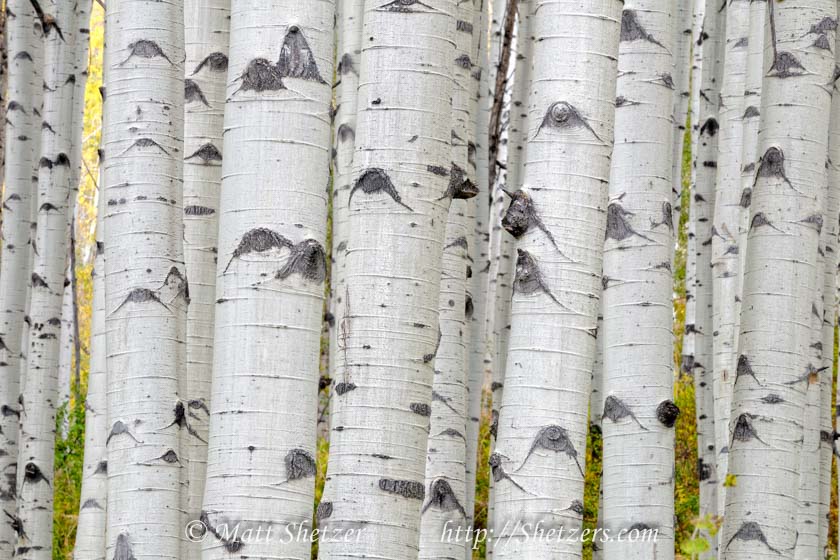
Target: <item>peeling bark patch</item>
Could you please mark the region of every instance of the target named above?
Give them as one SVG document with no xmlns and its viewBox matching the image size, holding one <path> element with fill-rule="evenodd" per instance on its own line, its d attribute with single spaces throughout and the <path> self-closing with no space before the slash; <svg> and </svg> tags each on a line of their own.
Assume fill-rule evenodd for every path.
<svg viewBox="0 0 840 560">
<path fill-rule="evenodd" d="M 421 500 L 425 499 L 425 490 L 424 486 L 421 482 L 381 478 L 378 484 L 380 489 L 386 492 L 399 495 L 405 498 Z"/>
<path fill-rule="evenodd" d="M 463 517 L 467 517 L 466 513 L 464 508 L 455 495 L 449 482 L 443 479 L 437 479 L 430 483 L 429 492 L 429 499 L 423 507 L 421 511 L 421 515 L 425 513 L 430 507 L 444 512 L 455 511 L 460 512 Z"/>
<path fill-rule="evenodd" d="M 391 12 L 402 13 L 420 13 L 426 11 L 438 11 L 430 6 L 418 0 L 394 0 L 379 7 L 378 9 Z"/>
<path fill-rule="evenodd" d="M 517 249 L 517 258 L 513 288 L 514 292 L 526 295 L 531 295 L 540 292 L 544 293 L 553 301 L 562 307 L 566 308 L 554 295 L 548 288 L 543 279 L 542 274 L 533 255 L 522 249 Z"/>
<path fill-rule="evenodd" d="M 610 394 L 604 401 L 604 410 L 602 415 L 602 419 L 608 419 L 615 423 L 617 423 L 628 417 L 635 421 L 643 430 L 648 430 L 641 423 L 626 404 L 618 398 Z"/>
<path fill-rule="evenodd" d="M 566 130 L 585 129 L 592 133 L 599 142 L 603 141 L 577 109 L 572 105 L 564 101 L 559 101 L 552 104 L 547 110 L 534 138 L 536 138 L 544 128 L 559 130 Z"/>
<path fill-rule="evenodd" d="M 528 453 L 517 471 L 521 470 L 525 465 L 533 453 L 538 449 L 550 451 L 557 453 L 563 453 L 574 461 L 579 470 L 581 476 L 585 476 L 578 458 L 578 453 L 569 438 L 566 429 L 556 425 L 550 425 L 541 429 L 535 437 Z"/>
<path fill-rule="evenodd" d="M 661 43 L 650 35 L 639 22 L 636 11 L 631 9 L 624 9 L 622 15 L 620 38 L 621 42 L 643 40 L 665 48 Z"/>
<path fill-rule="evenodd" d="M 335 391 L 337 395 L 341 396 L 351 391 L 356 389 L 358 387 L 354 383 L 350 382 L 342 382 L 335 385 Z"/>
<path fill-rule="evenodd" d="M 201 159 L 204 164 L 209 164 L 212 162 L 222 162 L 222 155 L 216 146 L 211 143 L 205 143 L 192 154 L 184 159 L 189 160 L 195 158 Z"/>
<path fill-rule="evenodd" d="M 673 428 L 680 413 L 678 406 L 672 400 L 665 400 L 660 403 L 657 408 L 656 411 L 657 418 L 661 424 L 668 428 Z"/>
<path fill-rule="evenodd" d="M 369 168 L 363 172 L 351 190 L 348 199 L 348 208 L 356 191 L 359 190 L 364 194 L 368 195 L 382 192 L 391 197 L 396 203 L 413 212 L 412 208 L 402 202 L 401 198 L 390 178 L 384 170 L 379 168 Z"/>
<path fill-rule="evenodd" d="M 191 205 L 184 208 L 184 214 L 188 216 L 206 216 L 211 215 L 216 213 L 215 209 L 203 206 L 197 205 Z"/>
<path fill-rule="evenodd" d="M 199 101 L 208 107 L 210 106 L 205 96 L 197 83 L 190 79 L 185 79 L 184 86 L 185 102 L 188 103 Z"/>
<path fill-rule="evenodd" d="M 172 61 L 168 58 L 158 44 L 151 40 L 141 39 L 128 45 L 130 52 L 129 56 L 124 61 L 119 64 L 121 66 L 128 62 L 133 57 L 137 57 L 147 59 L 152 59 L 160 56 L 172 65 Z"/>
<path fill-rule="evenodd" d="M 646 236 L 636 231 L 630 224 L 626 217 L 634 215 L 633 213 L 627 210 L 619 202 L 613 202 L 608 205 L 607 212 L 607 223 L 605 233 L 605 240 L 609 239 L 613 239 L 617 241 L 623 241 L 635 235 L 650 242 L 654 241 Z"/>
<path fill-rule="evenodd" d="M 241 85 L 233 94 L 234 95 L 240 91 L 252 91 L 259 93 L 270 91 L 277 91 L 286 89 L 282 81 L 282 76 L 278 69 L 269 61 L 263 58 L 257 58 L 250 61 L 239 78 Z"/>
<path fill-rule="evenodd" d="M 118 535 L 115 544 L 113 560 L 136 560 L 135 555 L 134 557 L 128 534 L 124 532 Z"/>
<path fill-rule="evenodd" d="M 224 53 L 218 52 L 213 52 L 205 57 L 195 68 L 192 73 L 193 76 L 206 67 L 210 72 L 219 73 L 226 72 L 228 68 L 228 58 Z"/>
<path fill-rule="evenodd" d="M 427 417 L 431 416 L 431 408 L 428 404 L 424 403 L 412 403 L 408 406 L 412 413 L 422 416 Z"/>
<path fill-rule="evenodd" d="M 520 238 L 523 235 L 532 227 L 537 227 L 548 239 L 551 244 L 559 253 L 565 257 L 557 244 L 553 235 L 545 225 L 536 209 L 532 199 L 525 190 L 519 190 L 514 193 L 508 208 L 502 220 L 502 227 L 516 239 Z"/>
<path fill-rule="evenodd" d="M 317 67 L 314 55 L 308 43 L 298 26 L 291 26 L 286 35 L 281 50 L 277 66 L 277 70 L 281 78 L 294 78 L 326 84 L 326 82 L 321 76 Z"/>
<path fill-rule="evenodd" d="M 300 479 L 315 475 L 316 471 L 316 464 L 315 460 L 311 454 L 303 449 L 296 448 L 290 450 L 285 456 L 284 461 L 286 470 L 287 480 L 291 481 Z"/>
<path fill-rule="evenodd" d="M 50 483 L 41 470 L 34 462 L 29 462 L 25 465 L 24 472 L 24 482 L 31 484 L 36 484 L 43 481 L 50 487 Z"/>
<path fill-rule="evenodd" d="M 307 239 L 291 247 L 291 253 L 286 263 L 275 275 L 276 279 L 285 279 L 293 274 L 298 274 L 308 281 L 319 283 L 323 282 L 326 277 L 326 254 L 321 244 L 314 240 Z"/>
<path fill-rule="evenodd" d="M 734 535 L 730 539 L 725 548 L 727 550 L 734 540 L 750 541 L 757 541 L 763 544 L 771 551 L 779 555 L 783 554 L 778 550 L 774 548 L 769 544 L 767 539 L 757 522 L 751 521 L 747 521 L 742 524 Z"/>
</svg>

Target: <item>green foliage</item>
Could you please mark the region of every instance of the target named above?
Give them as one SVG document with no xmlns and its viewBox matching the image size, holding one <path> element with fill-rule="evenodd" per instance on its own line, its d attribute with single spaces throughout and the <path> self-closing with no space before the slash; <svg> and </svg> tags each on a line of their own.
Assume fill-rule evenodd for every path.
<svg viewBox="0 0 840 560">
<path fill-rule="evenodd" d="M 75 540 L 83 467 L 84 438 L 85 430 L 85 414 L 83 405 L 69 408 L 64 404 L 58 411 L 56 418 L 56 430 L 58 435 L 56 441 L 54 491 L 53 560 L 71 559 Z M 66 418 L 69 424 L 66 437 L 60 435 Z"/>
</svg>

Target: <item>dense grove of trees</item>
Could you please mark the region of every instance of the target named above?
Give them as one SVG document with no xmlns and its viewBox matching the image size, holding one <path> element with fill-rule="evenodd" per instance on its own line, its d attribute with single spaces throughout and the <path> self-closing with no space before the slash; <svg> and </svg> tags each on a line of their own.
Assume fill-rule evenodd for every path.
<svg viewBox="0 0 840 560">
<path fill-rule="evenodd" d="M 837 0 L 169 0 L 6 0 L 2 23 L 3 175 L 0 281 L 0 558 L 93 560 L 283 558 L 674 560 L 680 558 L 743 560 L 836 558 L 835 385 L 840 217 L 840 50 Z"/>
</svg>

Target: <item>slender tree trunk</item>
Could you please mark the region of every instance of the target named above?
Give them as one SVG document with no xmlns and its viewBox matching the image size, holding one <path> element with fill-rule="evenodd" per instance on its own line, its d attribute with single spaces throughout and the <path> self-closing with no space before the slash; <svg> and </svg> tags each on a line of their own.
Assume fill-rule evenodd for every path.
<svg viewBox="0 0 840 560">
<path fill-rule="evenodd" d="M 333 559 L 367 557 L 407 560 L 418 557 L 420 510 L 430 503 L 450 503 L 435 492 L 426 495 L 424 480 L 432 397 L 433 365 L 437 345 L 438 305 L 446 221 L 451 195 L 463 192 L 463 181 L 450 181 L 451 135 L 452 64 L 455 60 L 454 37 L 456 7 L 454 0 L 432 0 L 404 7 L 370 0 L 365 2 L 363 45 L 361 54 L 354 173 L 357 178 L 348 196 L 350 214 L 340 352 L 341 369 L 335 385 L 336 399 L 342 400 L 333 423 L 327 481 L 318 516 L 324 530 L 345 532 L 364 527 L 350 542 L 329 541 L 320 543 L 319 558 Z"/>
<path fill-rule="evenodd" d="M 58 370 L 58 380 L 57 384 L 58 396 L 57 407 L 67 406 L 61 428 L 62 437 L 66 436 L 69 420 L 67 414 L 69 410 L 70 392 L 73 364 L 73 356 L 75 344 L 74 333 L 73 288 L 70 253 L 73 249 L 73 236 L 71 228 L 68 246 L 60 315 L 61 319 L 59 347 Z"/>
<path fill-rule="evenodd" d="M 515 528 L 517 520 L 534 524 L 541 522 L 546 531 L 562 525 L 567 531 L 582 524 L 585 454 L 592 369 L 596 352 L 596 329 L 601 287 L 602 247 L 592 244 L 592 239 L 602 239 L 607 225 L 607 188 L 615 106 L 615 83 L 621 3 L 608 0 L 585 4 L 536 0 L 532 23 L 534 42 L 529 108 L 529 142 L 525 157 L 524 186 L 513 201 L 505 218 L 511 224 L 519 223 L 511 331 L 497 445 L 490 461 L 494 480 L 497 535 L 496 558 L 581 558 L 581 542 L 532 538 Z"/>
<path fill-rule="evenodd" d="M 330 394 L 330 426 L 334 427 L 334 420 L 343 401 L 336 392 L 337 385 L 344 374 L 343 350 L 348 324 L 344 319 L 345 315 L 344 306 L 346 291 L 346 259 L 349 237 L 349 197 L 353 184 L 354 151 L 357 125 L 357 95 L 360 73 L 364 0 L 337 0 L 339 32 L 336 97 L 335 101 L 332 209 L 332 260 L 330 290 L 330 311 L 332 315 L 329 351 L 329 370 L 332 383 Z"/>
<path fill-rule="evenodd" d="M 673 152 L 671 161 L 672 165 L 671 177 L 673 185 L 673 220 L 675 227 L 679 224 L 682 199 L 682 172 L 686 125 L 691 99 L 692 55 L 692 23 L 696 1 L 691 0 L 676 2 L 676 6 L 672 13 L 672 30 L 674 34 L 673 43 L 674 47 L 672 76 L 674 84 L 673 107 L 674 132 L 672 142 Z"/>
<path fill-rule="evenodd" d="M 21 354 L 25 351 L 22 338 L 31 264 L 30 233 L 32 209 L 38 199 L 32 179 L 40 148 L 40 120 L 34 111 L 40 109 L 41 75 L 41 32 L 35 29 L 36 20 L 29 0 L 7 0 L 6 49 L 12 54 L 9 65 L 6 113 L 7 143 L 3 146 L 6 165 L 2 228 L 2 258 L 0 262 L 0 413 L 0 509 L 9 513 L 0 519 L 0 556 L 10 558 L 13 554 L 17 538 L 14 530 L 17 475 L 18 435 Z"/>
<path fill-rule="evenodd" d="M 736 301 L 739 297 L 739 249 L 741 214 L 745 211 L 741 205 L 741 159 L 743 147 L 746 72 L 749 46 L 750 0 L 733 0 L 726 9 L 726 33 L 723 45 L 724 59 L 721 85 L 717 165 L 711 253 L 713 304 L 712 330 L 713 336 L 713 375 L 715 446 L 717 450 L 717 469 L 719 486 L 717 490 L 717 513 L 723 514 L 726 488 L 724 484 L 728 462 L 729 417 L 731 406 L 731 395 L 737 361 L 735 326 Z"/>
<path fill-rule="evenodd" d="M 58 381 L 60 321 L 64 274 L 67 260 L 68 226 L 74 204 L 70 156 L 72 146 L 73 72 L 74 39 L 76 35 L 73 6 L 64 2 L 49 2 L 42 5 L 45 31 L 44 102 L 41 126 L 41 155 L 39 163 L 35 255 L 31 277 L 29 344 L 27 355 L 26 383 L 22 392 L 20 445 L 18 463 L 24 466 L 18 473 L 18 514 L 23 530 L 18 532 L 17 556 L 28 559 L 52 559 L 53 482 L 56 404 L 58 400 Z"/>
<path fill-rule="evenodd" d="M 310 544 L 305 538 L 278 543 L 281 534 L 310 526 L 314 491 L 319 354 L 326 260 L 324 245 L 326 241 L 331 89 L 327 79 L 333 75 L 333 1 L 314 4 L 277 0 L 231 4 L 230 59 L 225 117 L 224 162 L 220 207 L 212 397 L 203 521 L 212 534 L 204 541 L 202 559 L 238 558 L 242 555 L 271 558 L 310 558 Z M 238 526 L 241 530 L 276 527 L 276 539 L 247 540 L 224 532 Z"/>
<path fill-rule="evenodd" d="M 201 513 L 207 463 L 207 446 L 214 340 L 214 307 L 216 299 L 216 283 L 219 193 L 222 175 L 222 139 L 228 63 L 228 28 L 230 9 L 230 0 L 185 0 L 185 51 L 184 190 L 184 254 L 187 277 L 190 281 L 190 302 L 187 313 L 186 334 L 186 374 L 182 377 L 180 391 L 186 404 L 191 430 L 181 430 L 181 445 L 183 462 L 181 499 L 183 510 L 188 520 L 198 519 Z M 181 554 L 183 560 L 198 560 L 201 555 L 201 545 L 194 539 L 184 539 Z"/>
<path fill-rule="evenodd" d="M 700 491 L 700 518 L 719 515 L 717 493 L 721 473 L 716 469 L 718 452 L 715 446 L 713 362 L 713 278 L 711 264 L 711 247 L 715 234 L 713 226 L 717 161 L 717 134 L 719 130 L 718 116 L 720 87 L 723 65 L 726 10 L 721 10 L 718 0 L 707 0 L 705 7 L 705 17 L 700 39 L 703 57 L 700 81 L 697 141 L 693 155 L 693 190 L 691 216 L 694 228 L 695 272 L 693 297 L 695 313 L 693 327 L 695 340 L 694 369 L 698 424 L 698 456 L 702 459 Z M 716 552 L 715 539 L 712 535 L 705 535 L 713 547 L 703 558 L 713 558 Z"/>
<path fill-rule="evenodd" d="M 613 533 L 642 526 L 658 529 L 658 541 L 621 542 L 616 540 L 604 543 L 605 557 L 646 560 L 674 559 L 674 429 L 678 410 L 673 401 L 672 338 L 673 320 L 671 258 L 673 234 L 670 181 L 673 127 L 669 120 L 661 118 L 673 110 L 671 9 L 668 0 L 631 0 L 624 5 L 618 67 L 615 145 L 613 149 L 603 270 L 603 448 L 603 527 Z"/>
<path fill-rule="evenodd" d="M 118 0 L 106 3 L 105 104 L 102 164 L 105 202 L 104 227 L 108 434 L 106 439 L 108 463 L 107 557 L 179 559 L 183 528 L 181 524 L 179 431 L 189 427 L 186 405 L 179 392 L 179 378 L 185 367 L 185 321 L 189 293 L 183 259 L 182 187 L 184 71 L 183 30 L 183 4 L 178 0 L 162 3 L 139 0 Z"/>
<path fill-rule="evenodd" d="M 88 389 L 85 404 L 85 435 L 83 476 L 75 546 L 73 556 L 74 560 L 105 560 L 105 537 L 107 494 L 107 474 L 108 468 L 106 451 L 107 425 L 107 403 L 106 340 L 105 319 L 106 313 L 104 283 L 104 228 L 101 220 L 105 213 L 105 193 L 99 192 L 98 197 L 98 212 L 96 232 L 96 251 L 92 275 L 93 295 L 91 314 L 91 348 L 90 367 L 87 382 Z"/>
<path fill-rule="evenodd" d="M 807 346 L 812 343 L 811 313 L 816 281 L 815 269 L 823 209 L 815 205 L 825 184 L 825 163 L 831 93 L 825 86 L 834 74 L 834 54 L 818 47 L 821 41 L 834 45 L 832 30 L 821 31 L 826 21 L 836 21 L 836 0 L 801 0 L 770 4 L 765 53 L 760 129 L 749 222 L 749 251 L 746 257 L 738 364 L 733 400 L 729 465 L 738 483 L 727 490 L 727 512 L 723 529 L 723 558 L 738 560 L 772 554 L 791 559 L 797 538 L 796 524 L 799 482 L 798 467 L 803 445 L 803 415 L 807 388 L 815 372 Z"/>
</svg>

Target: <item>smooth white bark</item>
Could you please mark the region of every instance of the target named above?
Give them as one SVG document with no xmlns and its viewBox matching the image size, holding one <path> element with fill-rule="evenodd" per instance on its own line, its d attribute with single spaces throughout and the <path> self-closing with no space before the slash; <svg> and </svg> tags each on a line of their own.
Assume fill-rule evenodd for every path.
<svg viewBox="0 0 840 560">
<path fill-rule="evenodd" d="M 179 377 L 185 369 L 184 335 L 189 292 L 183 260 L 182 190 L 184 72 L 183 29 L 183 3 L 178 0 L 164 3 L 139 0 L 118 0 L 106 3 L 106 48 L 103 72 L 105 81 L 103 152 L 105 289 L 108 434 L 106 438 L 108 467 L 106 547 L 108 558 L 179 559 L 183 533 L 180 496 L 180 432 L 188 427 L 184 401 L 179 392 Z"/>
<path fill-rule="evenodd" d="M 216 282 L 219 197 L 222 174 L 222 139 L 228 63 L 228 30 L 230 11 L 230 0 L 184 0 L 185 38 L 184 186 L 184 254 L 187 276 L 190 282 L 190 302 L 187 312 L 186 335 L 186 372 L 181 378 L 180 392 L 187 409 L 190 430 L 181 430 L 181 455 L 183 462 L 181 500 L 187 520 L 200 519 L 206 471 L 209 412 L 213 361 L 214 309 L 216 297 Z M 201 554 L 201 544 L 184 538 L 181 560 L 199 559 Z"/>
<path fill-rule="evenodd" d="M 813 342 L 811 316 L 816 278 L 815 270 L 823 209 L 816 206 L 824 181 L 830 91 L 825 87 L 834 74 L 834 54 L 818 46 L 822 40 L 834 44 L 833 23 L 823 38 L 822 26 L 837 19 L 835 0 L 799 0 L 770 4 L 769 24 L 765 31 L 764 81 L 762 91 L 761 122 L 750 212 L 748 251 L 746 256 L 737 367 L 732 409 L 729 469 L 738 483 L 727 490 L 727 505 L 722 537 L 723 559 L 732 560 L 763 558 L 774 552 L 777 557 L 793 558 L 796 543 L 799 481 L 798 466 L 803 444 L 803 416 L 807 387 L 814 374 L 808 347 Z"/>
<path fill-rule="evenodd" d="M 343 316 L 336 318 L 342 326 L 339 360 L 343 369 L 336 380 L 336 398 L 343 399 L 333 422 L 326 487 L 319 509 L 321 526 L 329 532 L 365 528 L 352 542 L 321 542 L 318 557 L 329 560 L 373 556 L 383 559 L 408 560 L 418 557 L 420 513 L 429 498 L 424 483 L 438 317 L 441 266 L 450 198 L 447 187 L 451 156 L 451 103 L 456 3 L 452 0 L 383 3 L 369 0 L 365 2 L 363 45 L 361 54 L 353 186 L 347 199 L 350 209 Z"/>
<path fill-rule="evenodd" d="M 582 522 L 585 456 L 591 376 L 595 354 L 603 247 L 592 240 L 602 240 L 607 223 L 607 195 L 615 106 L 615 82 L 621 12 L 620 3 L 609 0 L 588 3 L 535 1 L 532 29 L 535 38 L 529 104 L 529 130 L 522 189 L 505 218 L 520 223 L 510 338 L 497 444 L 490 461 L 494 481 L 497 535 L 494 558 L 581 558 L 581 543 L 566 539 L 539 539 L 515 529 L 517 523 L 541 523 L 544 530 L 579 527 Z"/>
<path fill-rule="evenodd" d="M 17 475 L 18 433 L 21 355 L 25 349 L 22 338 L 32 258 L 30 231 L 32 209 L 37 203 L 37 183 L 32 183 L 40 149 L 40 120 L 34 112 L 40 109 L 42 46 L 40 25 L 28 0 L 9 0 L 7 4 L 6 37 L 9 56 L 7 101 L 6 105 L 5 182 L 3 201 L 2 240 L 2 257 L 0 261 L 0 375 L 0 499 L 0 509 L 11 514 L 0 519 L 0 557 L 12 557 L 17 538 L 14 528 Z"/>
<path fill-rule="evenodd" d="M 628 0 L 624 6 L 619 53 L 614 145 L 611 168 L 607 227 L 604 247 L 602 313 L 603 319 L 603 414 L 601 425 L 603 436 L 603 527 L 614 534 L 640 527 L 659 530 L 657 542 L 611 540 L 603 544 L 605 557 L 643 560 L 674 559 L 674 427 L 679 411 L 673 401 L 672 336 L 673 323 L 671 257 L 673 242 L 671 163 L 673 126 L 667 117 L 673 109 L 671 8 L 668 0 Z"/>
<path fill-rule="evenodd" d="M 285 531 L 311 527 L 314 487 L 320 334 L 326 270 L 325 250 L 330 142 L 330 84 L 326 81 L 333 73 L 333 22 L 335 6 L 331 0 L 303 3 L 286 0 L 231 3 L 229 62 L 220 208 L 212 391 L 206 486 L 202 516 L 210 535 L 204 540 L 202 559 L 239 558 L 242 554 L 263 558 L 310 558 L 310 542 L 306 539 L 293 539 L 288 543 L 278 541 Z M 250 539 L 223 532 L 237 526 L 242 530 L 274 527 L 274 538 Z"/>
</svg>

